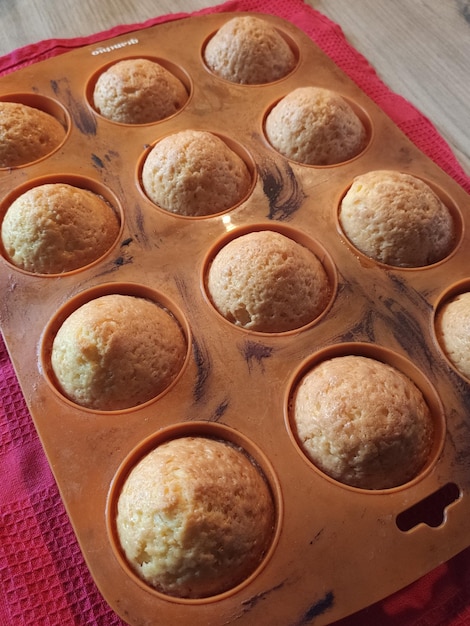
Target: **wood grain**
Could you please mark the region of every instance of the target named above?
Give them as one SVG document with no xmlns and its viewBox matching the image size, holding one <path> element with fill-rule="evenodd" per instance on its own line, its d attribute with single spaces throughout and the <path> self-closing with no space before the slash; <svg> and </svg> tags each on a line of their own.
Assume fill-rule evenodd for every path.
<svg viewBox="0 0 470 626">
<path fill-rule="evenodd" d="M 470 174 L 470 84 L 469 73 L 470 51 L 470 0 L 361 0 L 309 0 L 309 4 L 340 25 L 351 44 L 367 58 L 387 85 L 412 103 L 429 118 L 450 145 L 466 172 Z M 65 38 L 85 36 L 105 30 L 120 23 L 136 24 L 160 14 L 188 12 L 211 6 L 214 2 L 203 0 L 141 0 L 137 3 L 130 0 L 82 0 L 64 0 L 59 4 L 54 0 L 0 0 L 0 20 L 3 31 L 0 40 L 0 56 L 20 47 L 49 38 Z"/>
</svg>

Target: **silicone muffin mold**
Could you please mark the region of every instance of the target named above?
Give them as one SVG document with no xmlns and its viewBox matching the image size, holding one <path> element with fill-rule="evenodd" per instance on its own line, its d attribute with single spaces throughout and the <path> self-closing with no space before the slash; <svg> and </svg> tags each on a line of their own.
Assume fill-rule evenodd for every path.
<svg viewBox="0 0 470 626">
<path fill-rule="evenodd" d="M 259 85 L 233 83 L 213 74 L 204 63 L 204 47 L 215 32 L 235 14 L 222 13 L 168 22 L 95 46 L 78 49 L 0 78 L 0 100 L 33 104 L 60 119 L 66 139 L 44 158 L 18 167 L 0 169 L 1 219 L 13 199 L 40 182 L 70 182 L 99 193 L 112 206 L 120 224 L 118 237 L 102 257 L 74 271 L 51 275 L 28 273 L 15 266 L 0 249 L 1 328 L 25 397 L 91 574 L 108 603 L 128 624 L 180 624 L 285 626 L 315 621 L 316 626 L 329 624 L 407 585 L 469 545 L 469 380 L 451 365 L 440 344 L 435 321 L 446 299 L 468 289 L 470 200 L 467 194 L 399 131 L 388 117 L 295 26 L 274 16 L 263 15 L 294 51 L 295 67 L 279 80 Z M 118 544 L 115 523 L 117 495 L 130 468 L 159 442 L 182 436 L 209 436 L 242 448 L 262 471 L 273 496 L 275 519 L 271 542 L 259 564 L 244 580 L 225 592 L 205 598 L 174 598 L 150 588 L 130 569 Z M 304 456 L 292 426 L 291 403 L 297 381 L 318 360 L 345 354 L 358 354 L 389 363 L 415 382 L 429 406 L 434 426 L 433 442 L 425 465 L 409 480 L 391 489 L 363 489 L 342 484 L 320 471 Z M 88 409 L 66 398 L 56 384 L 50 362 L 53 340 L 64 319 L 81 305 L 105 294 L 139 295 L 159 303 L 179 323 L 187 349 L 178 375 L 162 393 L 138 406 L 109 411 Z M 216 312 L 207 289 L 207 272 L 217 252 L 235 236 L 263 230 L 279 232 L 313 251 L 329 279 L 330 297 L 316 318 L 288 332 L 265 333 L 238 327 Z M 355 177 L 377 169 L 391 169 L 411 174 L 429 183 L 450 210 L 456 227 L 452 251 L 438 262 L 414 269 L 381 264 L 358 251 L 343 234 L 338 214 L 341 200 Z M 159 208 L 142 189 L 142 167 L 149 150 L 163 138 L 187 129 L 210 132 L 226 140 L 246 164 L 252 180 L 248 192 L 233 206 L 214 215 L 181 216 Z M 327 88 L 351 102 L 366 129 L 367 147 L 353 158 L 328 166 L 305 165 L 280 155 L 268 142 L 264 131 L 267 114 L 283 96 L 306 84 Z M 104 118 L 92 107 L 92 92 L 98 76 L 116 61 L 130 58 L 158 59 L 183 82 L 189 98 L 176 113 L 152 124 L 119 124 Z"/>
</svg>

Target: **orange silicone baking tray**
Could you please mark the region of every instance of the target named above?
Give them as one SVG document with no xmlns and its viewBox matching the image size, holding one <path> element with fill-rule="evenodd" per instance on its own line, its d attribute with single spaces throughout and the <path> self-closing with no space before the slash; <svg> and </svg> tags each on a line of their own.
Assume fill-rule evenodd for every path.
<svg viewBox="0 0 470 626">
<path fill-rule="evenodd" d="M 275 17 L 264 15 L 290 42 L 299 58 L 296 69 L 281 81 L 263 86 L 234 85 L 217 78 L 204 66 L 202 52 L 206 39 L 233 15 L 219 14 L 171 22 L 82 48 L 0 78 L 0 99 L 29 103 L 56 115 L 69 129 L 64 144 L 47 158 L 23 167 L 0 170 L 0 220 L 12 199 L 27 188 L 43 182 L 66 181 L 104 194 L 119 213 L 122 225 L 119 239 L 108 253 L 91 266 L 61 276 L 40 276 L 21 272 L 0 256 L 1 328 L 23 391 L 89 569 L 107 602 L 132 626 L 182 624 L 276 626 L 331 623 L 407 585 L 470 544 L 470 480 L 469 383 L 451 367 L 441 350 L 433 327 L 437 309 L 447 297 L 470 287 L 469 196 L 401 133 L 388 117 L 296 27 Z M 116 496 L 126 472 L 144 452 L 169 437 L 200 433 L 239 443 L 257 460 L 271 485 L 277 512 L 275 535 L 268 555 L 251 578 L 226 594 L 203 600 L 177 600 L 161 595 L 138 580 L 128 568 L 117 546 L 113 521 Z M 391 363 L 409 375 L 421 388 L 433 412 L 436 426 L 435 446 L 427 467 L 414 481 L 392 490 L 368 491 L 342 486 L 315 469 L 303 456 L 290 429 L 289 401 L 296 379 L 313 363 L 330 355 L 365 354 Z M 139 408 L 108 413 L 87 411 L 64 399 L 53 387 L 48 360 L 52 339 L 62 319 L 80 304 L 103 293 L 129 293 L 154 298 L 175 313 L 187 335 L 188 353 L 184 370 L 166 393 Z M 271 335 L 237 329 L 214 312 L 205 292 L 204 275 L 211 256 L 226 238 L 261 227 L 282 231 L 314 249 L 325 265 L 335 290 L 329 307 L 315 323 L 295 332 Z M 444 261 L 423 269 L 401 269 L 382 266 L 357 253 L 342 234 L 337 217 L 339 201 L 355 176 L 380 167 L 406 171 L 426 180 L 448 205 L 459 228 L 455 248 Z M 184 128 L 206 129 L 222 136 L 247 159 L 253 175 L 253 190 L 239 206 L 220 215 L 190 220 L 161 211 L 148 200 L 139 185 L 140 168 L 147 148 L 161 137 Z M 306 85 L 326 86 L 347 97 L 359 111 L 370 135 L 367 149 L 356 158 L 334 167 L 312 167 L 296 164 L 276 154 L 263 135 L 263 118 L 271 105 L 294 88 Z M 89 102 L 96 76 L 114 60 L 141 56 L 155 58 L 173 69 L 187 85 L 190 95 L 187 105 L 172 118 L 143 126 L 117 125 L 98 116 Z"/>
</svg>

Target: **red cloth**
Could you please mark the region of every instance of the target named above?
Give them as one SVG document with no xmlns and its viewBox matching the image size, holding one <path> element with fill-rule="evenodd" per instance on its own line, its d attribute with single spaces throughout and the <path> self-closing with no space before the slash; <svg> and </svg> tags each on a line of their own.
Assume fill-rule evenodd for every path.
<svg viewBox="0 0 470 626">
<path fill-rule="evenodd" d="M 0 337 L 0 554 L 0 626 L 122 626 L 122 622 L 101 597 L 85 564 L 31 419 L 5 347 Z M 364 57 L 348 44 L 339 26 L 299 0 L 236 0 L 200 11 L 196 14 L 227 11 L 256 11 L 273 14 L 288 20 L 305 31 L 394 121 L 412 141 L 470 193 L 470 181 L 448 146 L 428 120 L 408 102 L 387 88 Z M 384 626 L 459 626 L 470 623 L 470 548 L 413 584 L 382 601 L 337 623 L 343 626 L 364 626 L 370 624 Z M 122 25 L 89 37 L 74 39 L 51 39 L 19 49 L 0 59 L 0 75 L 79 47 L 173 19 L 179 19 L 189 14 L 180 14 L 157 17 L 142 24 Z"/>
</svg>

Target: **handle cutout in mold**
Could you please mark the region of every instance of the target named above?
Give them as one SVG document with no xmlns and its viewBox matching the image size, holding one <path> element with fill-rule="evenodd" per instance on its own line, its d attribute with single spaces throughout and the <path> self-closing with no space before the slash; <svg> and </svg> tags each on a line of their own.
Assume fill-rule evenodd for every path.
<svg viewBox="0 0 470 626">
<path fill-rule="evenodd" d="M 433 528 L 437 528 L 445 521 L 446 511 L 447 507 L 461 497 L 461 493 L 459 487 L 454 483 L 448 483 L 425 498 L 399 514 L 396 519 L 397 528 L 404 532 L 410 531 L 421 523 L 425 524 Z"/>
</svg>

